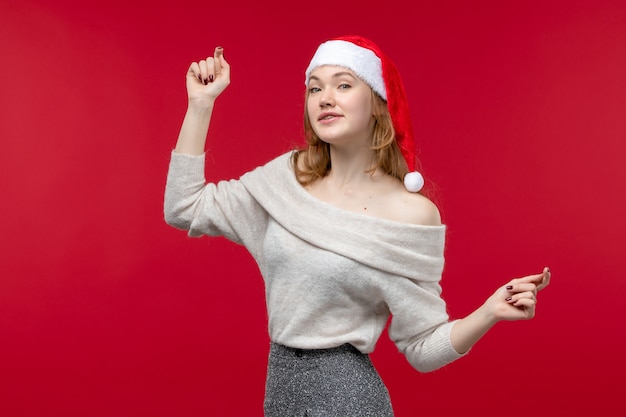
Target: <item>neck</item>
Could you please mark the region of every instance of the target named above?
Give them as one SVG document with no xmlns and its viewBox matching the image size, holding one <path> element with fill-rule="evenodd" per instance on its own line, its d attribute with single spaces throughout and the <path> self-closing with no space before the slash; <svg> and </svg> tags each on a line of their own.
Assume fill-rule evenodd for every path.
<svg viewBox="0 0 626 417">
<path fill-rule="evenodd" d="M 354 150 L 342 149 L 331 145 L 330 149 L 331 169 L 326 178 L 338 187 L 350 187 L 372 181 L 373 177 L 380 175 L 376 173 L 372 176 L 370 172 L 373 166 L 373 161 L 374 153 L 371 149 L 364 147 Z"/>
</svg>

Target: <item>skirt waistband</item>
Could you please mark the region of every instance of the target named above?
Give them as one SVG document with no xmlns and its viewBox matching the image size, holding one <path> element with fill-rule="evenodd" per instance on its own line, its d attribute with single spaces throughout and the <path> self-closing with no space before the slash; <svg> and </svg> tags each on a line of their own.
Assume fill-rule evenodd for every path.
<svg viewBox="0 0 626 417">
<path fill-rule="evenodd" d="M 314 358 L 326 356 L 331 356 L 335 354 L 348 353 L 363 355 L 357 348 L 352 345 L 347 343 L 336 347 L 319 349 L 305 349 L 289 347 L 271 341 L 270 352 L 284 357 L 307 358 Z"/>
</svg>

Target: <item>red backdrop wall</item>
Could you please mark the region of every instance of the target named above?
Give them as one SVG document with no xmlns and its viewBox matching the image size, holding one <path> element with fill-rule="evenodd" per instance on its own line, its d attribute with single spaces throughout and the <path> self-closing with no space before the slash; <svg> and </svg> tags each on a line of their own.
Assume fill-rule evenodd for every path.
<svg viewBox="0 0 626 417">
<path fill-rule="evenodd" d="M 0 413 L 5 416 L 261 416 L 268 342 L 262 280 L 245 250 L 223 239 L 191 239 L 162 221 L 162 200 L 167 163 L 186 107 L 184 75 L 190 61 L 202 59 L 220 44 L 232 66 L 232 84 L 219 101 L 209 139 L 209 180 L 236 177 L 301 141 L 303 72 L 317 44 L 332 36 L 355 33 L 372 38 L 395 60 L 405 79 L 424 172 L 437 189 L 437 200 L 449 229 L 443 294 L 455 319 L 472 311 L 499 285 L 516 276 L 537 272 L 546 264 L 553 270 L 553 284 L 542 293 L 534 321 L 499 324 L 463 359 L 431 374 L 415 373 L 384 334 L 373 357 L 389 388 L 397 416 L 472 414 L 610 416 L 622 413 L 621 392 L 626 369 L 623 308 L 624 278 L 626 93 L 626 4 L 622 1 L 484 1 L 390 2 L 346 0 L 338 3 L 165 1 L 161 2 L 3 0 L 0 4 L 0 188 L 3 192 L 0 216 Z"/>
</svg>

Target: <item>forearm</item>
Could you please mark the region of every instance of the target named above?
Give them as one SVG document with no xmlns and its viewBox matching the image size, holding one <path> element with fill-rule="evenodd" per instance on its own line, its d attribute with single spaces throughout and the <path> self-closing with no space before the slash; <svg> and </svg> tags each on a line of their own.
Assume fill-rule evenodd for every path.
<svg viewBox="0 0 626 417">
<path fill-rule="evenodd" d="M 202 155 L 205 151 L 206 140 L 209 128 L 214 105 L 214 102 L 198 104 L 190 101 L 181 127 L 175 149 L 175 152 L 184 154 L 195 155 Z"/>
<path fill-rule="evenodd" d="M 464 354 L 494 326 L 498 321 L 493 314 L 489 313 L 487 306 L 483 305 L 464 318 L 457 321 L 452 329 L 450 336 L 453 348 L 460 354 Z"/>
</svg>

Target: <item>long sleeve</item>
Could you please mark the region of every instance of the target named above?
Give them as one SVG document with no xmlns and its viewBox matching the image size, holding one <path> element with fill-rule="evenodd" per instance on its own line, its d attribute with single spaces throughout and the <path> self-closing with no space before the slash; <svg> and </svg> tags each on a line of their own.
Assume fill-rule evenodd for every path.
<svg viewBox="0 0 626 417">
<path fill-rule="evenodd" d="M 392 316 L 388 331 L 391 339 L 413 367 L 420 372 L 429 372 L 440 368 L 464 356 L 455 351 L 451 344 L 450 335 L 454 322 L 449 321 L 444 300 L 440 296 L 441 289 L 437 282 L 417 282 L 404 278 L 403 283 L 391 290 L 395 293 L 386 297 Z"/>
<path fill-rule="evenodd" d="M 205 157 L 180 154 L 172 152 L 166 183 L 164 202 L 164 217 L 168 224 L 179 229 L 188 231 L 189 237 L 210 236 L 223 236 L 232 241 L 246 246 L 253 255 L 259 251 L 261 238 L 266 229 L 268 215 L 238 180 L 221 181 L 216 184 L 206 182 L 204 174 Z"/>
</svg>

